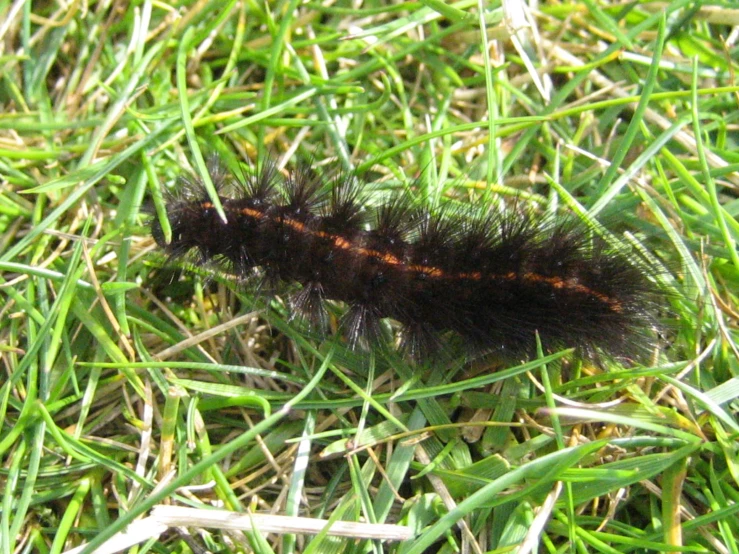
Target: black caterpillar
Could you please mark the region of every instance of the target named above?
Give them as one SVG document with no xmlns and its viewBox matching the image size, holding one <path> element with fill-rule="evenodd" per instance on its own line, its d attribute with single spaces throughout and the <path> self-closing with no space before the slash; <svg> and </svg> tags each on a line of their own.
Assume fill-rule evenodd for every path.
<svg viewBox="0 0 739 554">
<path fill-rule="evenodd" d="M 254 175 L 236 179 L 215 162 L 208 167 L 228 221 L 221 220 L 199 177 L 183 179 L 178 191 L 167 197 L 167 214 L 173 240 L 167 245 L 161 225 L 155 218 L 151 230 L 156 243 L 174 258 L 195 251 L 195 264 L 209 263 L 247 280 L 258 269 L 267 283 L 298 283 L 303 287 L 291 297 L 292 308 L 319 329 L 328 328 L 326 300 L 341 301 L 348 307 L 339 327 L 351 345 L 383 343 L 380 321 L 388 317 L 400 324 L 401 350 L 416 360 L 428 359 L 442 347 L 445 335 L 455 335 L 473 352 L 497 352 L 507 357 L 524 357 L 534 354 L 537 332 L 546 350 L 574 346 L 584 358 L 646 359 L 653 344 L 657 290 L 646 274 L 621 251 L 596 238 L 586 224 L 572 219 L 540 222 L 518 208 L 504 213 L 475 213 L 448 204 L 435 211 L 416 207 L 408 196 L 399 196 L 375 209 L 365 209 L 361 188 L 353 178 L 342 178 L 328 184 L 306 166 L 280 179 L 273 165 L 268 164 Z"/>
</svg>

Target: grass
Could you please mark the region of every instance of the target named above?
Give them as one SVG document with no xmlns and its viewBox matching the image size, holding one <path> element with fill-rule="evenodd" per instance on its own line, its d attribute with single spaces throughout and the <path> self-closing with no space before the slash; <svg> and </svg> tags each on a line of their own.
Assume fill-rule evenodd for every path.
<svg viewBox="0 0 739 554">
<path fill-rule="evenodd" d="M 161 504 L 404 526 L 414 534 L 408 541 L 387 541 L 282 532 L 223 531 L 188 521 L 141 546 L 139 551 L 298 552 L 739 552 L 739 504 L 737 312 L 739 212 L 737 9 L 725 2 L 544 3 L 527 20 L 518 2 L 508 3 L 509 28 L 498 3 L 423 1 L 391 4 L 370 0 L 358 8 L 348 2 L 68 3 L 0 2 L 0 178 L 0 352 L 3 378 L 0 384 L 0 552 L 58 553 L 86 543 L 86 553 Z M 318 343 L 298 331 L 279 302 L 269 311 L 228 279 L 208 280 L 194 271 L 170 283 L 141 211 L 186 171 L 202 171 L 203 160 L 214 151 L 233 169 L 271 154 L 283 166 L 308 158 L 362 174 L 374 201 L 415 181 L 430 197 L 482 204 L 521 198 L 543 211 L 575 211 L 604 222 L 617 238 L 666 268 L 661 275 L 669 337 L 651 367 L 597 367 L 561 361 L 566 352 L 499 370 L 459 364 L 433 374 L 383 355 L 361 363 L 338 342 Z"/>
</svg>

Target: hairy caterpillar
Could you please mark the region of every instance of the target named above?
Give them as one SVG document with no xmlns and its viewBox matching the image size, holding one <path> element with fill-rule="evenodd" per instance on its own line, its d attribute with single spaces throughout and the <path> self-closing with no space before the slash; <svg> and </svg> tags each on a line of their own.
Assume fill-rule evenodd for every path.
<svg viewBox="0 0 739 554">
<path fill-rule="evenodd" d="M 545 348 L 574 347 L 585 358 L 644 359 L 650 348 L 655 327 L 656 286 L 623 252 L 594 237 L 585 224 L 572 219 L 541 222 L 522 210 L 477 213 L 447 204 L 436 210 L 417 208 L 408 196 L 399 196 L 375 208 L 365 209 L 361 188 L 353 178 L 336 179 L 328 185 L 306 166 L 280 179 L 273 165 L 267 164 L 254 175 L 234 178 L 217 163 L 210 162 L 209 170 L 228 221 L 221 220 L 199 177 L 181 179 L 180 189 L 167 198 L 167 216 L 173 239 L 167 244 L 159 220 L 153 220 L 151 231 L 156 243 L 174 258 L 193 252 L 195 264 L 209 263 L 247 279 L 257 270 L 269 284 L 290 283 L 302 286 L 291 298 L 292 308 L 319 329 L 328 327 L 326 300 L 339 301 L 347 306 L 339 327 L 351 345 L 382 343 L 381 320 L 388 317 L 400 324 L 401 349 L 415 360 L 424 360 L 440 350 L 446 335 L 455 335 L 473 352 L 497 352 L 509 358 L 532 355 L 538 334 Z"/>
</svg>

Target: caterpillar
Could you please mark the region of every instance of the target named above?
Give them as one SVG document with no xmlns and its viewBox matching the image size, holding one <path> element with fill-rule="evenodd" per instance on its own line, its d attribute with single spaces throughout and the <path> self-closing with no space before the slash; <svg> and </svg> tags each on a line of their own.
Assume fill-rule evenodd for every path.
<svg viewBox="0 0 739 554">
<path fill-rule="evenodd" d="M 629 259 L 629 255 L 594 235 L 586 224 L 573 218 L 539 219 L 519 206 L 504 212 L 465 210 L 447 201 L 436 210 L 418 206 L 407 194 L 399 195 L 376 207 L 368 209 L 358 180 L 346 176 L 327 182 L 305 165 L 281 178 L 272 163 L 238 179 L 217 163 L 209 162 L 209 172 L 227 219 L 221 219 L 199 176 L 181 178 L 178 188 L 166 197 L 166 215 L 173 237 L 167 244 L 159 218 L 150 223 L 153 239 L 171 259 L 190 255 L 195 262 L 233 273 L 245 282 L 258 271 L 264 283 L 300 285 L 290 298 L 290 307 L 316 329 L 326 331 L 329 322 L 326 301 L 337 301 L 347 307 L 338 327 L 352 347 L 386 343 L 380 323 L 386 317 L 399 324 L 399 349 L 414 361 L 428 360 L 445 347 L 446 336 L 456 337 L 470 353 L 495 353 L 512 359 L 533 355 L 538 337 L 547 350 L 573 346 L 583 359 L 644 360 L 654 345 L 659 293 L 649 276 Z"/>
</svg>

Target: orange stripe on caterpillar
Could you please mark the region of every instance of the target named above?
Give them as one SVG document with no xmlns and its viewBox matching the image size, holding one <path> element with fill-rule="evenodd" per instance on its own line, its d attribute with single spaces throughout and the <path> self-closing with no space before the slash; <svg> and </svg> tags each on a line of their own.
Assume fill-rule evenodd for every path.
<svg viewBox="0 0 739 554">
<path fill-rule="evenodd" d="M 309 229 L 301 222 L 293 219 L 281 217 L 273 218 L 275 222 L 284 224 L 296 231 L 317 237 L 331 240 L 336 248 L 350 250 L 359 255 L 376 258 L 387 264 L 397 266 L 403 270 L 414 273 L 422 273 L 428 277 L 440 279 L 479 280 L 486 278 L 492 280 L 503 278 L 509 281 L 521 280 L 548 284 L 556 289 L 568 289 L 592 296 L 610 306 L 613 311 L 620 312 L 622 308 L 618 300 L 610 297 L 581 284 L 573 279 L 564 280 L 557 277 L 549 277 L 530 272 L 521 274 L 513 273 L 508 273 L 504 275 L 491 274 L 483 276 L 481 272 L 461 273 L 449 273 L 437 267 L 418 265 L 408 266 L 403 260 L 390 254 L 364 248 L 339 235 Z M 239 213 L 244 216 L 253 218 L 258 220 L 269 219 L 269 215 L 260 210 L 249 208 L 242 208 Z M 205 202 L 200 205 L 205 209 L 212 209 L 212 203 Z"/>
</svg>

